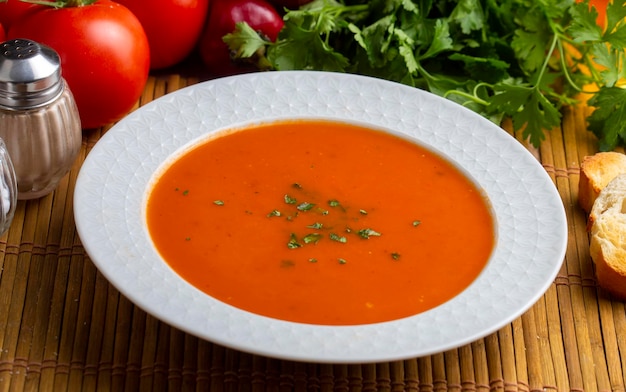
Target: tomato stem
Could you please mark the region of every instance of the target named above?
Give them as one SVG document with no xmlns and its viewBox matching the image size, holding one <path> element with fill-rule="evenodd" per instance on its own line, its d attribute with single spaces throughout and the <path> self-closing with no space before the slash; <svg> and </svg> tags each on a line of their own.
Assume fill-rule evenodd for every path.
<svg viewBox="0 0 626 392">
<path fill-rule="evenodd" d="M 26 3 L 48 6 L 52 7 L 56 9 L 62 8 L 66 8 L 79 7 L 89 5 L 95 2 L 97 0 L 60 0 L 56 1 L 38 0 L 19 0 Z M 0 0 L 2 2 L 7 0 Z"/>
</svg>

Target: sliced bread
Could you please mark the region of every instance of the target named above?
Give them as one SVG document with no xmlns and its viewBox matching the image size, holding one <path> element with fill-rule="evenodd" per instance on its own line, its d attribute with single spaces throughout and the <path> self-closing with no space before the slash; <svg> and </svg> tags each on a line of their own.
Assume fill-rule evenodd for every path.
<svg viewBox="0 0 626 392">
<path fill-rule="evenodd" d="M 591 239 L 590 246 L 590 254 L 595 264 L 596 276 L 599 285 L 620 299 L 626 300 L 626 174 L 619 174 L 606 185 L 599 194 L 591 210 L 589 218 Z"/>
<path fill-rule="evenodd" d="M 626 172 L 626 155 L 618 152 L 601 152 L 584 158 L 581 164 L 580 170 L 579 189 L 578 201 L 583 210 L 589 214 L 597 197 L 602 189 L 606 187 L 609 182 L 618 175 Z"/>
</svg>

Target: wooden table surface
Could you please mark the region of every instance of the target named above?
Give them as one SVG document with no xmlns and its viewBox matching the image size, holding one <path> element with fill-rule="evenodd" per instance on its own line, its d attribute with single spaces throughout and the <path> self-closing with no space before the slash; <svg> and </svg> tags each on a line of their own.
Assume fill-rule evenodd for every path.
<svg viewBox="0 0 626 392">
<path fill-rule="evenodd" d="M 73 190 L 77 174 L 85 157 L 109 127 L 85 131 L 81 153 L 72 170 L 53 193 L 41 199 L 20 202 L 11 228 L 0 240 L 0 391 L 156 390 L 239 391 L 359 391 L 364 390 L 467 391 L 624 391 L 626 380 L 626 310 L 623 302 L 614 300 L 597 286 L 589 253 L 585 215 L 577 204 L 579 165 L 583 157 L 597 151 L 596 141 L 584 124 L 589 108 L 578 107 L 564 109 L 561 127 L 547 131 L 547 139 L 539 149 L 530 149 L 551 177 L 561 196 L 568 217 L 569 241 L 562 269 L 548 290 L 530 310 L 495 333 L 465 346 L 439 354 L 400 361 L 371 364 L 315 364 L 274 359 L 232 350 L 192 336 L 159 321 L 135 306 L 115 289 L 97 270 L 85 252 L 77 235 L 72 212 Z M 183 87 L 203 80 L 202 76 L 172 70 L 151 76 L 138 106 Z"/>
</svg>

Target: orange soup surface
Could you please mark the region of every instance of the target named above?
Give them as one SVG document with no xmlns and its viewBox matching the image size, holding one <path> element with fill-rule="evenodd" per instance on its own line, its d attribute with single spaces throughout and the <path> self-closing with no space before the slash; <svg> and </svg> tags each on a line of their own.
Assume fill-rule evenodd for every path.
<svg viewBox="0 0 626 392">
<path fill-rule="evenodd" d="M 321 325 L 354 325 L 388 321 L 418 314 L 450 300 L 475 280 L 485 266 L 494 246 L 494 220 L 484 194 L 455 166 L 431 151 L 400 137 L 350 124 L 335 122 L 299 120 L 263 124 L 222 133 L 184 153 L 160 173 L 148 196 L 146 211 L 149 232 L 156 247 L 166 262 L 186 281 L 215 298 L 240 309 L 277 319 Z"/>
</svg>

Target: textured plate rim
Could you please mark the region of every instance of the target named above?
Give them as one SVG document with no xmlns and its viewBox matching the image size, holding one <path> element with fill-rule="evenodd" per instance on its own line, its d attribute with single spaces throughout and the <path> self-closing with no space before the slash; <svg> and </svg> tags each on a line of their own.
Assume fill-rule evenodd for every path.
<svg viewBox="0 0 626 392">
<path fill-rule="evenodd" d="M 75 185 L 74 204 L 76 227 L 86 252 L 99 270 L 120 292 L 141 308 L 159 319 L 184 331 L 224 346 L 256 354 L 292 360 L 339 363 L 359 363 L 397 360 L 438 353 L 470 343 L 496 331 L 524 313 L 544 294 L 558 273 L 565 254 L 567 231 L 565 212 L 557 189 L 541 165 L 520 143 L 494 124 L 465 108 L 427 92 L 388 81 L 358 75 L 307 71 L 290 71 L 248 74 L 207 81 L 178 90 L 144 105 L 113 126 L 96 144 L 84 161 Z M 186 283 L 165 265 L 151 244 L 143 223 L 142 205 L 149 182 L 162 163 L 193 140 L 220 129 L 279 118 L 313 118 L 368 123 L 377 128 L 393 129 L 437 151 L 467 171 L 484 189 L 492 204 L 498 223 L 497 245 L 489 264 L 478 279 L 460 295 L 433 310 L 405 319 L 369 325 L 336 327 L 299 324 L 272 319 L 239 310 L 208 297 Z"/>
</svg>

